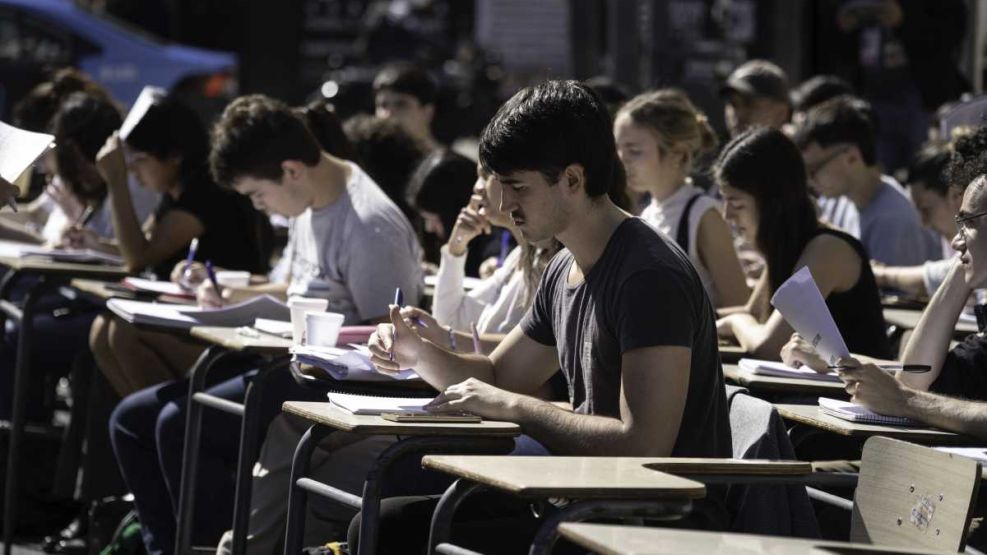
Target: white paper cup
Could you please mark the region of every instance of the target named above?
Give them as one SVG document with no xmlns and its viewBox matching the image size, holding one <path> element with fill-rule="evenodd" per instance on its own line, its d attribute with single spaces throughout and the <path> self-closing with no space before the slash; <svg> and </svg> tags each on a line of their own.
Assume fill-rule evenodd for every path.
<svg viewBox="0 0 987 555">
<path fill-rule="evenodd" d="M 305 316 L 305 344 L 310 346 L 329 347 L 335 347 L 344 319 L 344 315 L 338 313 L 326 312 L 308 312 Z"/>
<path fill-rule="evenodd" d="M 292 340 L 294 345 L 302 345 L 305 328 L 305 314 L 312 312 L 325 312 L 328 307 L 328 300 L 320 298 L 309 298 L 294 296 L 289 298 L 288 304 L 292 326 Z"/>
<path fill-rule="evenodd" d="M 216 271 L 216 278 L 217 282 L 221 287 L 242 288 L 247 287 L 249 284 L 251 275 L 250 272 L 244 271 Z"/>
</svg>

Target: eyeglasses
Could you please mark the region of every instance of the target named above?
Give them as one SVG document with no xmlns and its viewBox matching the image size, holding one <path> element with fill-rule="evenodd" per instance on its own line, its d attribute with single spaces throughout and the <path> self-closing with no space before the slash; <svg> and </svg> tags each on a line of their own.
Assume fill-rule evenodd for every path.
<svg viewBox="0 0 987 555">
<path fill-rule="evenodd" d="M 823 159 L 811 165 L 812 166 L 806 165 L 806 173 L 809 180 L 814 181 L 817 173 L 821 171 L 822 169 L 839 156 L 849 150 L 850 146 L 844 146 L 838 149 Z"/>
<path fill-rule="evenodd" d="M 987 215 L 987 211 L 983 211 L 974 214 L 962 216 L 957 215 L 954 219 L 956 224 L 958 233 L 965 239 L 967 234 L 973 227 L 971 223 L 973 220 Z"/>
</svg>

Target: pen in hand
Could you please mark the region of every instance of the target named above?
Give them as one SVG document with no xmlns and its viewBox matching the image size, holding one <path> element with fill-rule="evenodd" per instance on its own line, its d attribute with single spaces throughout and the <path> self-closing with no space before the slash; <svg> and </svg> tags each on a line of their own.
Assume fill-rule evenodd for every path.
<svg viewBox="0 0 987 555">
<path fill-rule="evenodd" d="M 889 371 L 900 370 L 907 373 L 923 373 L 931 371 L 931 366 L 922 364 L 890 364 L 886 365 L 875 365 L 880 369 Z M 861 368 L 858 366 L 834 365 L 830 365 L 826 368 L 837 370 L 844 370 L 851 371 Z"/>
<path fill-rule="evenodd" d="M 222 296 L 221 291 L 218 284 L 213 266 L 210 260 L 205 261 L 205 267 L 207 275 L 213 287 L 218 299 L 222 302 Z"/>
</svg>

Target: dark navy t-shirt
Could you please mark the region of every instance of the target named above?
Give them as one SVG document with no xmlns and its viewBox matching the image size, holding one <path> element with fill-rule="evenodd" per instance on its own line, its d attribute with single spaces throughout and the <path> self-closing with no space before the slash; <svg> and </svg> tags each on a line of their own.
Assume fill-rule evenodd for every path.
<svg viewBox="0 0 987 555">
<path fill-rule="evenodd" d="M 692 349 L 688 391 L 679 433 L 672 452 L 672 456 L 713 457 L 730 457 L 732 452 L 727 403 L 718 351 L 714 311 L 698 275 L 685 254 L 667 238 L 637 218 L 629 218 L 615 230 L 601 256 L 579 285 L 567 285 L 567 277 L 574 258 L 566 248 L 555 256 L 544 274 L 532 306 L 520 324 L 526 335 L 539 343 L 558 347 L 560 365 L 568 383 L 570 400 L 577 413 L 619 417 L 622 354 L 635 349 L 656 346 L 682 346 Z M 655 372 L 679 371 L 671 368 L 654 368 Z"/>
</svg>

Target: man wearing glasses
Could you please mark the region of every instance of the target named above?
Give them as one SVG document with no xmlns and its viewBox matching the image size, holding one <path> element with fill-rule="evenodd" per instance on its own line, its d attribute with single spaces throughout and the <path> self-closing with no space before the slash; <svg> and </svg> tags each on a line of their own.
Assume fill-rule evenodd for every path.
<svg viewBox="0 0 987 555">
<path fill-rule="evenodd" d="M 845 195 L 859 211 L 859 238 L 866 248 L 871 258 L 887 265 L 906 266 L 918 265 L 927 260 L 935 257 L 933 250 L 936 244 L 930 234 L 923 228 L 918 214 L 901 187 L 892 177 L 883 175 L 876 161 L 876 132 L 870 107 L 864 101 L 845 96 L 835 98 L 811 109 L 808 113 L 804 125 L 799 128 L 795 138 L 802 151 L 810 183 L 822 197 L 835 198 Z"/>
</svg>

